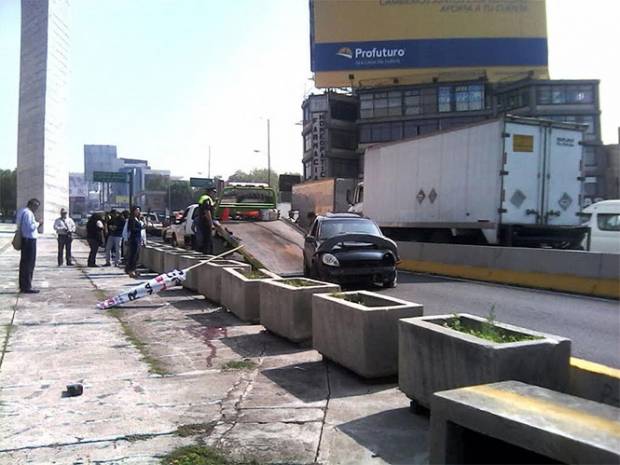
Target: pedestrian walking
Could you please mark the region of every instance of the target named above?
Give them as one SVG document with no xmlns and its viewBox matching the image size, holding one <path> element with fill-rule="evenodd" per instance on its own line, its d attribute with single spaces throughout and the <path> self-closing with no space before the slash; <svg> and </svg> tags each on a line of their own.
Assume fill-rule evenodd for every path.
<svg viewBox="0 0 620 465">
<path fill-rule="evenodd" d="M 138 206 L 134 206 L 131 211 L 129 218 L 126 223 L 123 235 L 124 240 L 126 240 L 128 247 L 125 271 L 130 277 L 134 278 L 139 275 L 136 271 L 139 251 L 140 246 L 144 243 L 145 228 L 141 216 L 140 208 Z"/>
<path fill-rule="evenodd" d="M 63 262 L 63 255 L 65 255 L 66 263 L 67 266 L 72 266 L 72 260 L 71 248 L 73 235 L 76 231 L 76 227 L 74 221 L 69 217 L 68 217 L 66 209 L 61 208 L 60 213 L 60 217 L 55 220 L 53 227 L 57 235 L 58 247 L 58 266 L 61 266 Z"/>
<path fill-rule="evenodd" d="M 104 266 L 111 266 L 111 259 L 113 262 L 114 266 L 118 267 L 121 259 L 121 247 L 122 237 L 125 221 L 119 212 L 113 209 L 110 213 L 110 218 L 107 225 L 108 231 L 108 236 L 106 240 L 105 255 L 106 262 Z"/>
<path fill-rule="evenodd" d="M 43 226 L 43 221 L 35 219 L 35 215 L 41 203 L 36 199 L 32 199 L 28 201 L 27 206 L 19 211 L 16 218 L 17 226 L 20 232 L 21 240 L 19 275 L 19 285 L 21 293 L 30 294 L 39 293 L 39 290 L 32 288 L 32 282 L 36 259 L 36 247 L 39 230 Z"/>
<path fill-rule="evenodd" d="M 86 224 L 87 239 L 90 249 L 87 265 L 89 267 L 97 267 L 96 262 L 96 256 L 100 246 L 104 245 L 104 225 L 99 213 L 93 213 Z"/>
</svg>

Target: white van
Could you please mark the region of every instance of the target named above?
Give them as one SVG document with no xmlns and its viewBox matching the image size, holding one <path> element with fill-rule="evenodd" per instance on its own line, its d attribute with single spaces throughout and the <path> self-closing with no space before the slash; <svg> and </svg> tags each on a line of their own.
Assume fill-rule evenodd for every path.
<svg viewBox="0 0 620 465">
<path fill-rule="evenodd" d="M 593 252 L 612 253 L 620 254 L 620 200 L 606 200 L 591 205 L 584 209 L 582 213 L 585 218 L 584 226 L 589 226 L 591 231 L 590 245 L 589 250 Z M 587 249 L 586 242 L 583 249 Z"/>
</svg>

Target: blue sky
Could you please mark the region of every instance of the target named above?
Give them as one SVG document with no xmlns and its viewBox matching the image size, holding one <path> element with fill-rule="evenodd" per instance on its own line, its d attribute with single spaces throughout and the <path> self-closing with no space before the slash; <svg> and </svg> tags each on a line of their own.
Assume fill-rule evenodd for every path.
<svg viewBox="0 0 620 465">
<path fill-rule="evenodd" d="M 212 174 L 230 175 L 236 168 L 247 169 L 265 165 L 266 154 L 253 151 L 266 149 L 266 116 L 272 120 L 272 165 L 280 172 L 301 170 L 301 127 L 294 124 L 301 119 L 300 106 L 305 93 L 311 91 L 308 36 L 308 0 L 72 0 L 70 24 L 71 40 L 68 121 L 68 151 L 71 171 L 81 171 L 83 166 L 83 144 L 117 144 L 120 157 L 147 158 L 155 169 L 172 169 L 173 174 L 185 176 L 207 173 L 206 152 L 212 145 Z M 585 9 L 583 0 L 548 0 L 548 24 L 551 74 L 553 78 L 601 78 L 603 139 L 607 144 L 616 142 L 620 116 L 620 72 L 617 59 L 617 19 L 620 15 L 620 3 L 616 0 L 592 0 Z M 0 168 L 13 168 L 16 163 L 16 144 L 19 66 L 19 0 L 0 0 Z"/>
</svg>

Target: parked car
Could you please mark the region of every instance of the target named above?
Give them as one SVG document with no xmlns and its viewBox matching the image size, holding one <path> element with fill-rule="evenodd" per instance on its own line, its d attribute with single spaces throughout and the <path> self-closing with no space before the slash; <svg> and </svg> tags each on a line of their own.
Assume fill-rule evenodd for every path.
<svg viewBox="0 0 620 465">
<path fill-rule="evenodd" d="M 171 225 L 163 229 L 162 236 L 164 242 L 172 244 L 173 246 L 188 247 L 192 245 L 192 237 L 194 233 L 192 229 L 193 220 L 198 215 L 198 204 L 192 204 L 186 208 L 181 217 L 175 219 Z"/>
<path fill-rule="evenodd" d="M 588 249 L 587 238 L 584 242 L 584 249 L 594 252 L 613 253 L 620 254 L 620 200 L 607 200 L 592 204 L 584 209 L 581 215 L 585 217 L 584 225 L 590 227 L 590 243 Z"/>
<path fill-rule="evenodd" d="M 377 283 L 389 288 L 396 286 L 397 280 L 396 266 L 399 260 L 396 243 L 385 237 L 377 226 L 372 220 L 348 213 L 328 214 L 316 217 L 305 239 L 303 255 L 304 261 L 304 275 L 327 281 L 340 283 L 363 282 Z"/>
</svg>

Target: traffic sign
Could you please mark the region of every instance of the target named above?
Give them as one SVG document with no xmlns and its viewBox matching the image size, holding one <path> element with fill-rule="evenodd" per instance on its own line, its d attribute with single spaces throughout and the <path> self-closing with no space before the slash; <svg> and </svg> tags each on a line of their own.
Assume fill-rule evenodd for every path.
<svg viewBox="0 0 620 465">
<path fill-rule="evenodd" d="M 190 186 L 193 187 L 204 188 L 208 188 L 215 187 L 214 179 L 210 178 L 198 178 L 190 177 Z"/>
<path fill-rule="evenodd" d="M 121 183 L 127 183 L 129 180 L 129 173 L 125 172 L 117 172 L 97 171 L 93 171 L 93 181 L 96 182 Z"/>
</svg>

